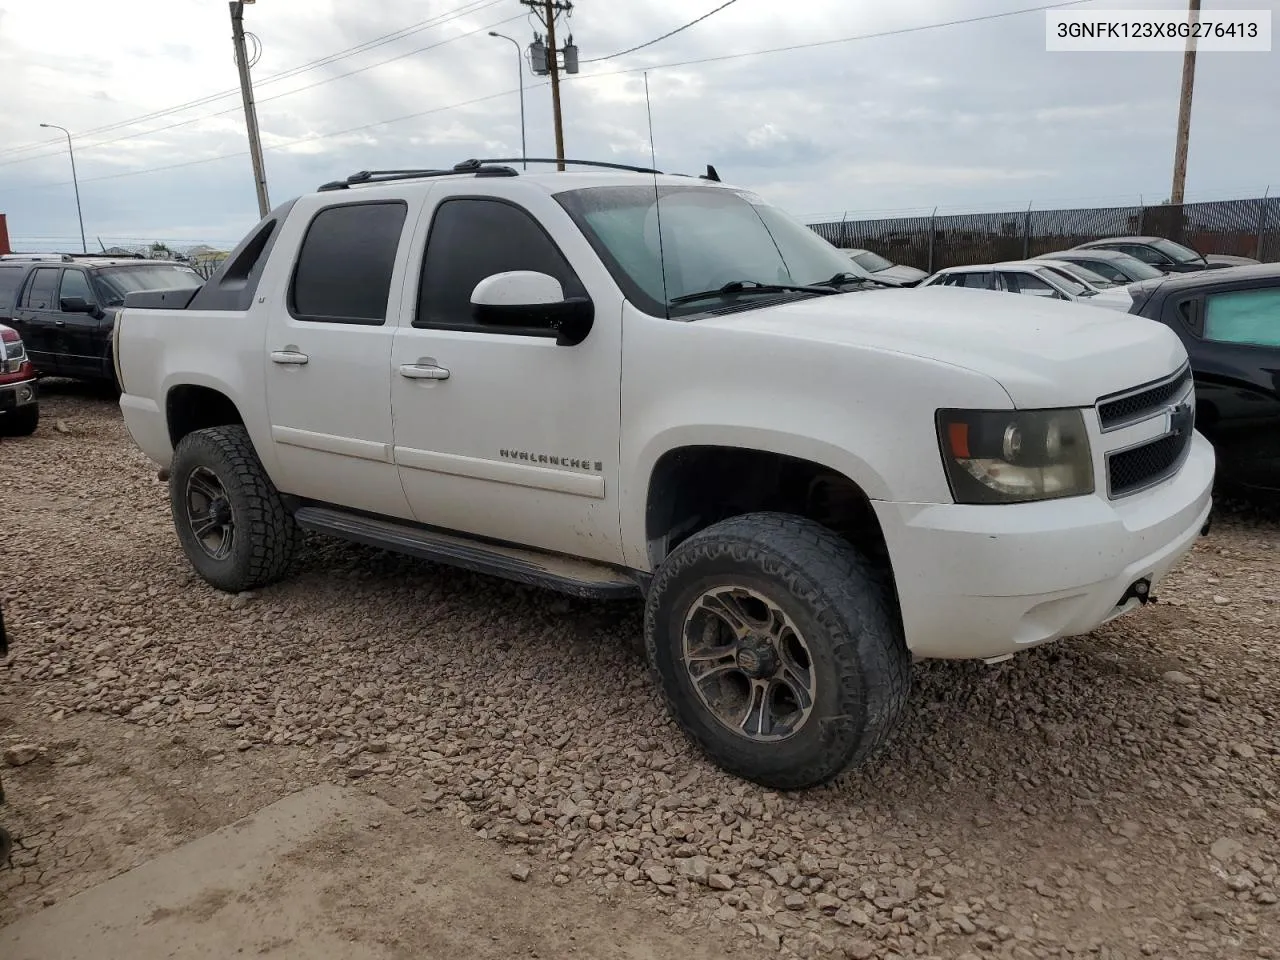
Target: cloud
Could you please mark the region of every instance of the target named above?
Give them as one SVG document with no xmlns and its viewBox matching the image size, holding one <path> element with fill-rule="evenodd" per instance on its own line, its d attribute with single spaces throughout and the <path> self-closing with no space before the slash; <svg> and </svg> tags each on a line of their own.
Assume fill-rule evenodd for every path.
<svg viewBox="0 0 1280 960">
<path fill-rule="evenodd" d="M 654 146 L 662 168 L 696 173 L 712 162 L 727 180 L 755 189 L 797 214 L 840 210 L 1047 206 L 1065 197 L 1117 203 L 1168 194 L 1181 61 L 1177 54 L 1049 54 L 1044 49 L 1044 14 L 1036 13 L 766 55 L 734 56 L 770 48 L 901 29 L 1035 5 L 1036 0 L 914 0 L 890 5 L 813 0 L 783 6 L 744 0 L 684 32 L 623 58 L 590 62 L 659 35 L 716 4 L 680 0 L 580 1 L 568 24 L 584 60 L 582 72 L 563 83 L 566 150 L 571 157 L 649 164 L 651 146 L 643 70 L 648 70 Z M 14 237 L 79 237 L 64 140 L 38 123 L 59 123 L 74 131 L 86 226 L 91 235 L 233 242 L 258 219 L 225 5 L 204 0 L 133 0 L 122 10 L 86 0 L 8 4 L 0 13 L 0 65 L 13 96 L 0 117 L 0 205 Z M 519 154 L 520 117 L 515 48 L 486 34 L 492 28 L 526 44 L 534 28 L 516 0 L 385 0 L 377 4 L 278 1 L 246 8 L 246 27 L 261 40 L 261 60 L 253 67 L 271 199 L 277 202 L 359 169 L 450 165 L 471 156 Z M 1271 159 L 1280 147 L 1280 102 L 1257 93 L 1280 88 L 1280 57 L 1219 54 L 1198 61 L 1188 184 L 1190 197 L 1260 193 L 1275 175 Z M 554 156 L 549 87 L 523 70 L 529 155 Z M 407 27 L 413 31 L 347 57 L 290 75 L 291 68 Z M 186 103 L 184 110 L 109 130 L 97 129 Z M 1126 0 L 1125 7 L 1183 8 L 1182 0 Z"/>
</svg>

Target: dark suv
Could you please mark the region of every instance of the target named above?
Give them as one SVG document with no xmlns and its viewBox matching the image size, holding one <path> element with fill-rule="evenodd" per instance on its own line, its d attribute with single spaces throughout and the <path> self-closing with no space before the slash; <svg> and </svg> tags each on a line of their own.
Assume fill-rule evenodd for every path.
<svg viewBox="0 0 1280 960">
<path fill-rule="evenodd" d="M 193 268 L 179 262 L 110 256 L 75 256 L 67 254 L 15 254 L 0 256 L 0 321 L 18 330 L 37 374 L 114 383 L 111 343 L 115 316 L 129 292 L 199 287 L 203 281 Z"/>
<path fill-rule="evenodd" d="M 1196 391 L 1196 427 L 1214 444 L 1218 459 L 1218 476 L 1236 486 L 1280 493 L 1280 264 L 1269 263 L 1230 269 L 1205 271 L 1138 282 L 1129 288 L 1134 301 L 1129 312 L 1169 325 L 1178 335 L 1186 348 Z"/>
</svg>

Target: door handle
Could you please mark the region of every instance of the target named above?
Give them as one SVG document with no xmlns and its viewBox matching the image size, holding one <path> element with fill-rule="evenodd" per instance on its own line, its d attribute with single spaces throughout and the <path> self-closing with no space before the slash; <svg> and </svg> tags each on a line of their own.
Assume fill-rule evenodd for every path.
<svg viewBox="0 0 1280 960">
<path fill-rule="evenodd" d="M 65 320 L 57 319 L 54 324 L 59 327 L 65 326 Z"/>
<path fill-rule="evenodd" d="M 399 368 L 400 374 L 406 378 L 415 379 L 444 380 L 450 378 L 450 370 L 433 364 L 402 364 Z"/>
<path fill-rule="evenodd" d="M 309 358 L 307 354 L 292 350 L 278 350 L 270 353 L 270 358 L 273 363 L 291 365 L 304 365 L 309 362 Z"/>
</svg>

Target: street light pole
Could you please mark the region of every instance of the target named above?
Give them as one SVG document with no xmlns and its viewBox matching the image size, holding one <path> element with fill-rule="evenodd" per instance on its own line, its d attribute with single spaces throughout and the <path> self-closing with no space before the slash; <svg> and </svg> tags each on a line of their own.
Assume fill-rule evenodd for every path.
<svg viewBox="0 0 1280 960">
<path fill-rule="evenodd" d="M 489 36 L 506 39 L 515 45 L 517 53 L 520 99 L 521 135 L 521 155 L 523 162 L 523 166 L 527 171 L 527 154 L 525 124 L 525 111 L 523 77 L 523 51 L 519 42 L 503 34 L 493 31 L 489 31 Z"/>
<path fill-rule="evenodd" d="M 39 127 L 58 129 L 63 132 L 67 140 L 72 170 L 77 210 L 82 240 L 82 252 L 87 253 L 87 249 L 80 198 L 78 187 L 78 181 L 70 132 L 66 128 L 53 124 L 41 123 Z"/>
</svg>

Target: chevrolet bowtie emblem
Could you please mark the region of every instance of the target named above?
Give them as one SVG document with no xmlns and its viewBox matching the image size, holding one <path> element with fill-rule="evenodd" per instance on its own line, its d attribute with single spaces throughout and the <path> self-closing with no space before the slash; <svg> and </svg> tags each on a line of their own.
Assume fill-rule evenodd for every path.
<svg viewBox="0 0 1280 960">
<path fill-rule="evenodd" d="M 1170 408 L 1170 434 L 1176 437 L 1182 435 L 1194 426 L 1194 411 L 1190 404 L 1184 402 Z"/>
</svg>

